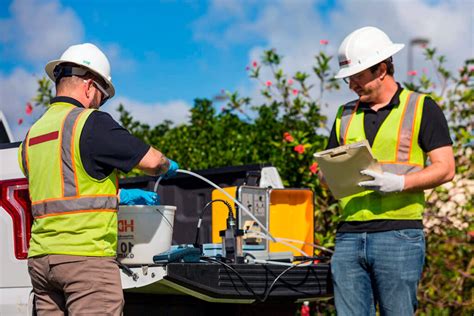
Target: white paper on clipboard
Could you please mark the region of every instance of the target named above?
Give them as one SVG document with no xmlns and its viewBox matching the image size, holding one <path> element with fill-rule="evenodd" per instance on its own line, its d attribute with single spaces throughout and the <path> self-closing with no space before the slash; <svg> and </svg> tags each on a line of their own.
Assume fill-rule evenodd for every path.
<svg viewBox="0 0 474 316">
<path fill-rule="evenodd" d="M 350 195 L 365 191 L 367 189 L 357 186 L 360 181 L 372 180 L 372 177 L 360 174 L 361 170 L 368 169 L 382 174 L 381 166 L 373 156 L 370 146 L 367 140 L 358 142 L 315 153 L 314 156 L 318 164 L 320 169 L 323 173 L 328 186 L 335 198 L 339 199 Z"/>
</svg>

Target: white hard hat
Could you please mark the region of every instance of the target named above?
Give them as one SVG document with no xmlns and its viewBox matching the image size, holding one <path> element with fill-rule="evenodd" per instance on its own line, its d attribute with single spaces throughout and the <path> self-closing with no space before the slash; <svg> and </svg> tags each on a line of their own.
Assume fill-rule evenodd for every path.
<svg viewBox="0 0 474 316">
<path fill-rule="evenodd" d="M 56 80 L 54 73 L 54 70 L 56 66 L 62 63 L 72 63 L 84 68 L 101 77 L 105 82 L 107 86 L 105 88 L 110 98 L 114 96 L 115 90 L 111 80 L 110 71 L 110 64 L 104 53 L 96 46 L 90 43 L 80 44 L 71 46 L 61 55 L 60 59 L 51 61 L 45 66 L 45 70 L 49 77 L 54 81 Z"/>
<path fill-rule="evenodd" d="M 335 78 L 343 78 L 351 76 L 381 62 L 390 57 L 402 49 L 406 45 L 402 44 L 394 44 L 384 32 L 377 28 L 368 26 L 356 30 L 347 36 L 343 41 L 338 50 L 338 57 L 340 69 Z"/>
</svg>

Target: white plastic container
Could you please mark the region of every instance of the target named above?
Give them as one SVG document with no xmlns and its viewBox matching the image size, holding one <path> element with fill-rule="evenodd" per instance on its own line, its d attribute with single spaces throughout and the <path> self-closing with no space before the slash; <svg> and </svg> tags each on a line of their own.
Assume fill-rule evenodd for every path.
<svg viewBox="0 0 474 316">
<path fill-rule="evenodd" d="M 118 244 L 117 255 L 119 260 L 123 263 L 129 265 L 142 265 L 153 264 L 153 256 L 168 250 L 171 246 L 173 230 L 174 218 L 176 207 L 167 205 L 153 206 L 138 205 L 136 206 L 124 206 L 119 206 L 118 219 Z"/>
</svg>

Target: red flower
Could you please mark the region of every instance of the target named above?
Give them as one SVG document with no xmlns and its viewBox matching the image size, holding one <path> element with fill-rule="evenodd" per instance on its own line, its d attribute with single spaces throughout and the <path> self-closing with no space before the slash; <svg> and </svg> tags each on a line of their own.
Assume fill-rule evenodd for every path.
<svg viewBox="0 0 474 316">
<path fill-rule="evenodd" d="M 330 42 L 327 40 L 326 40 L 322 39 L 324 40 L 320 40 L 320 44 L 322 45 L 326 45 Z"/>
<path fill-rule="evenodd" d="M 298 153 L 299 154 L 300 154 L 304 153 L 305 149 L 303 145 L 299 144 L 300 145 L 296 145 L 294 148 L 294 151 Z"/>
<path fill-rule="evenodd" d="M 287 83 L 289 83 L 287 84 L 291 86 L 294 82 L 292 79 L 288 79 Z"/>
<path fill-rule="evenodd" d="M 417 71 L 415 70 L 410 70 L 412 71 L 408 71 L 408 75 L 411 76 L 416 76 L 417 75 Z"/>
<path fill-rule="evenodd" d="M 319 163 L 315 162 L 309 167 L 311 173 L 314 174 L 316 174 L 318 169 L 318 164 Z"/>
<path fill-rule="evenodd" d="M 31 114 L 33 110 L 33 108 L 31 104 L 31 103 L 28 102 L 26 105 L 25 109 L 25 113 L 28 115 L 32 115 Z"/>
<path fill-rule="evenodd" d="M 285 132 L 283 136 L 285 141 L 289 142 L 293 142 L 294 140 L 294 139 L 291 135 L 290 133 L 286 132 Z"/>
<path fill-rule="evenodd" d="M 272 83 L 269 79 L 267 82 L 266 80 L 266 86 L 269 87 L 273 84 Z"/>
<path fill-rule="evenodd" d="M 253 60 L 252 65 L 255 69 L 258 65 L 259 64 L 255 61 L 254 62 Z"/>
<path fill-rule="evenodd" d="M 19 119 L 18 120 L 18 125 L 21 125 L 23 123 L 23 119 L 21 118 Z"/>
<path fill-rule="evenodd" d="M 293 89 L 292 91 L 293 95 L 296 95 L 294 96 L 298 95 L 299 91 L 298 89 Z"/>
</svg>

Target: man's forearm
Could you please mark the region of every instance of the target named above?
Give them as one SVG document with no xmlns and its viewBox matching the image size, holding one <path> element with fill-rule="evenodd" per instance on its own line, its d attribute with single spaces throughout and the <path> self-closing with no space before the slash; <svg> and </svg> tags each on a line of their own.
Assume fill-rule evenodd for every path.
<svg viewBox="0 0 474 316">
<path fill-rule="evenodd" d="M 439 148 L 433 151 L 428 154 L 432 163 L 421 171 L 412 173 L 405 175 L 405 182 L 404 191 L 419 191 L 436 187 L 453 179 L 455 172 L 455 167 L 453 154 L 451 146 L 444 146 L 446 147 Z"/>
</svg>

